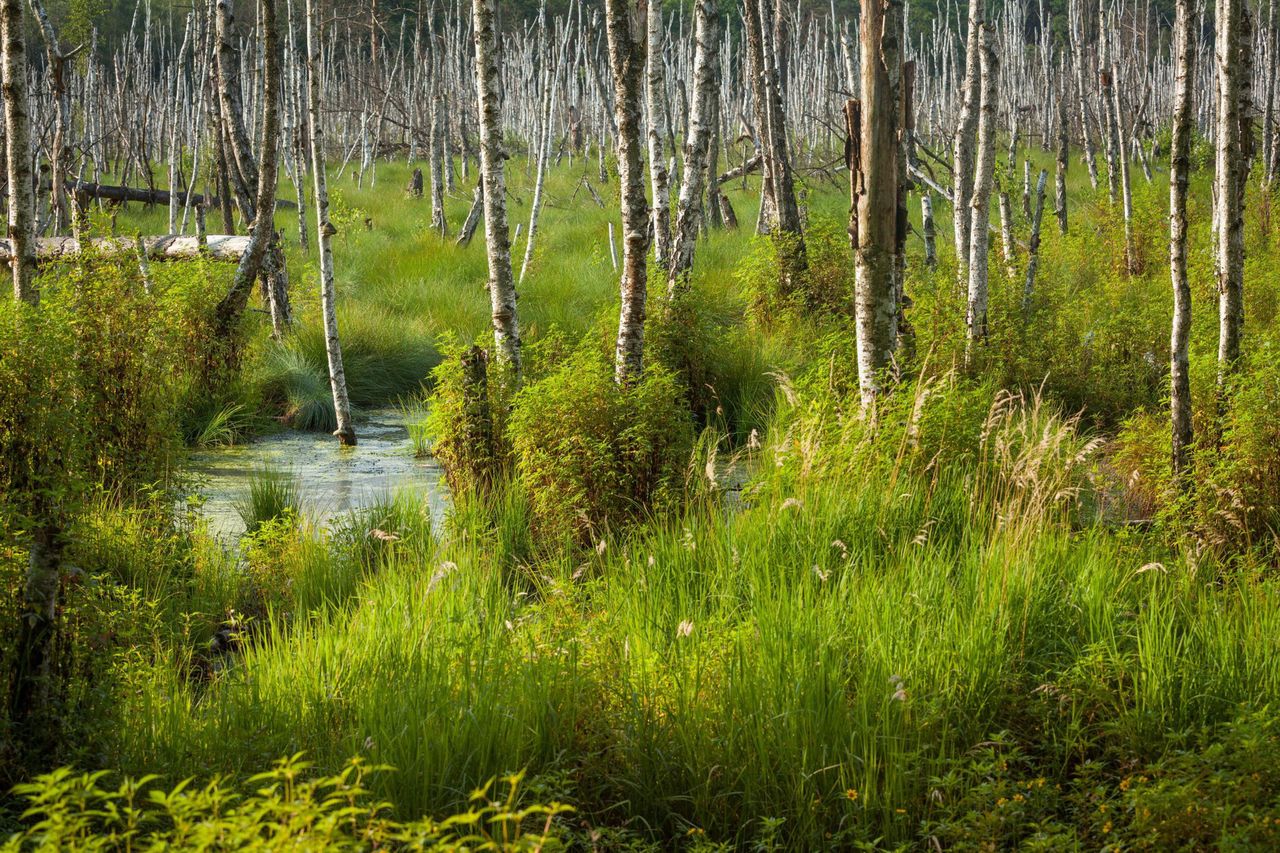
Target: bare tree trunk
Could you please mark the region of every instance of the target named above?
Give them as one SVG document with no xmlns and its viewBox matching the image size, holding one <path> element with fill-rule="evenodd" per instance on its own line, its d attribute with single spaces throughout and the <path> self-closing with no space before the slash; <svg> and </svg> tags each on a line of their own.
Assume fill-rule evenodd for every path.
<svg viewBox="0 0 1280 853">
<path fill-rule="evenodd" d="M 614 375 L 618 384 L 625 385 L 638 379 L 643 369 L 643 343 L 647 280 L 646 257 L 649 246 L 649 214 L 643 181 L 643 160 L 641 152 L 641 104 L 646 51 L 645 38 L 647 0 L 606 0 L 606 18 L 610 66 L 614 83 L 623 238 L 623 268 L 621 280 L 621 306 Z"/>
<path fill-rule="evenodd" d="M 997 181 L 997 205 L 1000 223 L 1002 258 L 1005 265 L 1007 276 L 1012 280 L 1016 274 L 1015 266 L 1016 258 L 1014 244 L 1011 201 L 1003 179 Z"/>
<path fill-rule="evenodd" d="M 1067 176 L 1069 164 L 1069 140 L 1066 103 L 1066 96 L 1065 92 L 1060 95 L 1058 103 L 1058 129 L 1055 182 L 1055 209 L 1060 233 L 1065 236 L 1068 232 Z"/>
<path fill-rule="evenodd" d="M 1022 309 L 1024 316 L 1029 314 L 1034 291 L 1035 280 L 1038 268 L 1038 255 L 1041 239 L 1041 228 L 1044 205 L 1045 189 L 1047 181 L 1047 170 L 1040 170 L 1035 192 L 1035 203 L 1031 219 L 1031 225 L 1028 246 L 1028 258 L 1022 304 Z"/>
<path fill-rule="evenodd" d="M 930 270 L 935 269 L 937 264 L 936 241 L 936 225 L 933 210 L 933 192 L 926 188 L 921 192 L 921 212 L 923 241 L 925 252 L 925 263 Z"/>
<path fill-rule="evenodd" d="M 981 95 L 975 177 L 971 199 L 970 244 L 966 358 L 971 360 L 976 346 L 984 342 L 987 336 L 988 286 L 989 204 L 994 174 L 998 61 L 987 29 L 984 24 L 979 33 L 979 48 L 981 59 Z"/>
<path fill-rule="evenodd" d="M 1194 130 L 1193 99 L 1195 45 L 1193 40 L 1191 0 L 1176 0 L 1174 44 L 1175 58 L 1175 97 L 1170 158 L 1170 267 L 1173 291 L 1173 313 L 1170 357 L 1172 444 L 1171 464 L 1175 479 L 1182 487 L 1186 484 L 1193 438 L 1189 370 L 1189 343 L 1191 327 L 1191 291 L 1187 273 L 1187 192 L 1190 175 L 1190 150 Z"/>
<path fill-rule="evenodd" d="M 278 100 L 280 80 L 278 30 L 276 25 L 275 0 L 262 0 L 263 37 L 266 67 L 264 72 L 262 146 L 259 165 L 247 147 L 249 138 L 242 121 L 237 66 L 231 44 L 234 39 L 231 0 L 218 0 L 218 34 L 222 43 L 220 49 L 220 92 L 226 124 L 232 128 L 233 148 L 242 180 L 251 175 L 257 186 L 256 199 L 241 199 L 241 208 L 253 221 L 249 246 L 239 264 L 230 289 L 215 308 L 215 326 L 224 339 L 230 336 L 233 326 L 245 309 L 254 282 L 266 267 L 268 292 L 273 323 L 277 335 L 281 332 L 284 319 L 279 303 L 280 295 L 271 280 L 279 258 L 267 255 L 275 238 L 274 215 L 277 187 L 277 156 L 279 136 Z"/>
<path fill-rule="evenodd" d="M 48 67 L 47 72 L 54 109 L 52 140 L 49 149 L 50 197 L 53 231 L 54 235 L 62 233 L 68 224 L 65 184 L 66 170 L 71 157 L 69 134 L 71 130 L 71 101 L 66 79 L 66 65 L 68 57 L 61 47 L 56 34 L 41 3 L 37 0 L 30 0 L 45 45 Z"/>
<path fill-rule="evenodd" d="M 720 86 L 719 63 L 719 9 L 713 0 L 698 0 L 695 7 L 695 42 L 693 111 L 686 147 L 684 170 L 677 211 L 675 240 L 668 277 L 668 293 L 673 300 L 692 267 L 697 238 L 703 217 L 702 204 L 704 182 L 711 168 L 709 157 L 717 116 L 715 112 L 715 99 Z M 713 185 L 712 200 L 716 197 Z"/>
<path fill-rule="evenodd" d="M 903 7 L 900 0 L 889 0 L 885 3 L 863 3 L 861 10 L 861 103 L 846 103 L 846 124 L 850 135 L 847 153 L 852 193 L 849 231 L 855 259 L 855 318 L 860 396 L 864 408 L 870 406 L 881 392 L 898 344 L 899 309 L 897 276 L 899 177 L 901 156 L 903 57 L 902 53 Z"/>
<path fill-rule="evenodd" d="M 649 168 L 653 198 L 652 214 L 653 220 L 653 245 L 655 262 L 660 269 L 667 270 L 671 248 L 670 193 L 670 180 L 664 144 L 668 131 L 666 124 L 666 85 L 664 63 L 664 33 L 661 2 L 651 0 L 647 5 L 647 27 L 648 49 L 647 55 L 646 94 L 649 118 L 648 139 Z"/>
<path fill-rule="evenodd" d="M 445 114 L 442 94 L 437 90 L 432 99 L 431 140 L 430 165 L 431 183 L 432 226 L 442 237 L 447 236 L 448 229 L 444 206 L 444 138 L 447 133 L 447 119 Z"/>
<path fill-rule="evenodd" d="M 511 265 L 509 232 L 505 203 L 504 151 L 502 144 L 502 127 L 499 94 L 501 82 L 496 28 L 497 0 L 472 0 L 476 78 L 479 120 L 479 152 L 492 320 L 497 356 L 508 364 L 517 382 L 521 371 L 521 344 L 517 312 L 517 294 Z"/>
<path fill-rule="evenodd" d="M 33 192 L 29 100 L 26 82 L 27 72 L 21 0 L 0 0 L 0 39 L 3 43 L 2 82 L 5 117 L 6 167 L 8 185 L 8 235 L 13 248 L 12 279 L 15 299 L 35 304 L 39 303 L 39 292 L 33 280 L 34 200 Z"/>
<path fill-rule="evenodd" d="M 318 0 L 306 0 L 306 42 L 308 71 L 307 106 L 309 118 L 311 167 L 317 208 L 317 238 L 322 310 L 330 384 L 334 402 L 337 428 L 334 433 L 342 446 L 355 446 L 357 439 L 352 422 L 336 315 L 336 298 L 332 252 L 330 242 L 336 231 L 329 220 L 329 202 L 323 140 L 323 125 L 320 110 L 320 82 L 322 71 L 322 53 L 319 15 L 317 11 Z M 275 0 L 264 0 L 265 6 L 271 6 Z"/>
<path fill-rule="evenodd" d="M 1217 64 L 1217 126 L 1215 176 L 1217 215 L 1217 257 L 1220 318 L 1218 383 L 1221 390 L 1234 370 L 1240 355 L 1240 339 L 1243 322 L 1244 235 L 1243 222 L 1245 181 L 1251 153 L 1244 150 L 1252 145 L 1252 134 L 1243 132 L 1249 125 L 1249 87 L 1251 83 L 1251 49 L 1249 13 L 1245 0 L 1217 0 L 1215 55 Z"/>
<path fill-rule="evenodd" d="M 545 189 L 545 182 L 548 169 L 553 135 L 552 122 L 554 116 L 555 100 L 567 38 L 566 34 L 554 59 L 551 48 L 551 32 L 543 24 L 547 41 L 544 52 L 543 85 L 543 103 L 540 112 L 541 119 L 536 140 L 537 162 L 533 199 L 530 208 L 530 218 L 526 237 L 525 250 L 518 280 L 522 284 L 527 271 L 532 262 Z M 545 16 L 545 5 L 542 12 Z"/>
<path fill-rule="evenodd" d="M 970 252 L 970 226 L 972 214 L 966 202 L 972 195 L 974 146 L 976 137 L 981 96 L 979 33 L 984 24 L 984 0 L 969 0 L 968 25 L 966 40 L 966 60 L 961 111 L 953 146 L 953 202 L 954 236 L 959 281 L 967 283 Z"/>
</svg>

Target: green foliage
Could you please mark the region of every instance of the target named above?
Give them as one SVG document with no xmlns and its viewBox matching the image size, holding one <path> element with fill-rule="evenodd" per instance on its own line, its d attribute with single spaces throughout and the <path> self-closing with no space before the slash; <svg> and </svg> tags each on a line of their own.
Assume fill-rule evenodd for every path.
<svg viewBox="0 0 1280 853">
<path fill-rule="evenodd" d="M 745 290 L 750 294 L 750 313 L 753 320 L 766 329 L 783 326 L 799 317 L 812 316 L 820 320 L 836 317 L 850 322 L 853 316 L 853 266 L 850 255 L 849 240 L 845 227 L 833 218 L 821 216 L 812 219 L 803 237 L 808 267 L 796 276 L 783 276 L 783 268 L 799 246 L 796 238 L 781 233 L 755 240 L 750 253 L 739 267 L 738 274 Z"/>
<path fill-rule="evenodd" d="M 728 433 L 742 443 L 754 429 L 762 429 L 767 421 L 772 394 L 765 351 L 742 324 L 743 317 L 737 306 L 716 302 L 705 292 L 695 290 L 681 295 L 672 304 L 664 299 L 655 300 L 646 321 L 645 340 L 647 357 L 674 374 L 684 387 L 687 404 L 698 426 L 713 426 Z"/>
<path fill-rule="evenodd" d="M 486 490 L 507 475 L 510 469 L 508 380 L 492 358 L 492 350 L 463 347 L 450 341 L 444 348 L 445 357 L 432 373 L 434 387 L 427 405 L 427 414 L 418 430 L 428 438 L 431 453 L 444 469 L 450 488 L 454 494 L 462 495 L 474 490 Z M 485 362 L 484 387 L 469 386 L 464 361 L 469 356 Z"/>
<path fill-rule="evenodd" d="M 677 507 L 692 440 L 692 430 L 681 389 L 673 375 L 661 368 L 651 366 L 633 386 L 620 388 L 614 383 L 611 364 L 591 352 L 578 353 L 542 380 L 527 385 L 516 398 L 509 427 L 519 478 L 528 495 L 536 535 L 547 540 L 585 543 L 630 526 L 651 513 Z"/>
<path fill-rule="evenodd" d="M 63 767 L 15 789 L 29 804 L 25 813 L 28 824 L 3 846 L 6 851 L 153 849 L 364 850 L 371 849 L 532 851 L 562 849 L 556 838 L 556 819 L 572 810 L 559 803 L 525 805 L 521 800 L 521 774 L 503 777 L 504 794 L 492 780 L 472 793 L 467 810 L 441 819 L 397 820 L 388 805 L 372 796 L 366 785 L 373 776 L 390 770 L 354 758 L 333 776 L 317 776 L 299 754 L 277 761 L 271 770 L 249 777 L 241 783 L 219 777 L 199 787 L 189 779 L 166 791 L 154 775 L 123 779 L 115 786 L 104 772 L 80 774 Z"/>
</svg>

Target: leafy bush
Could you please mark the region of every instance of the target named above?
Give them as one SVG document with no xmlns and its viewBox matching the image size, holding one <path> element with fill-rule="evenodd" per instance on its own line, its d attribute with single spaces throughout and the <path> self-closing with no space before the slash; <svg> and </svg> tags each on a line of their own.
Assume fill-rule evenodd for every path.
<svg viewBox="0 0 1280 853">
<path fill-rule="evenodd" d="M 650 511 L 660 511 L 677 505 L 692 442 L 692 428 L 679 384 L 667 370 L 651 366 L 634 386 L 619 389 L 614 382 L 610 363 L 588 350 L 575 355 L 544 379 L 526 386 L 516 397 L 509 428 L 520 483 L 528 494 L 534 529 L 539 538 L 585 543 L 610 528 L 626 528 Z"/>
<path fill-rule="evenodd" d="M 561 803 L 524 805 L 520 800 L 521 774 L 504 777 L 505 794 L 497 792 L 493 781 L 472 793 L 470 809 L 442 819 L 399 820 L 391 816 L 390 804 L 374 799 L 364 785 L 373 774 L 389 772 L 354 758 L 335 776 L 315 776 L 310 764 L 297 755 L 279 760 L 271 770 L 246 779 L 242 784 L 220 777 L 198 787 L 189 779 L 168 790 L 158 786 L 156 776 L 124 779 L 113 787 L 106 772 L 79 773 L 64 767 L 17 787 L 16 792 L 28 801 L 25 826 L 2 847 L 6 851 L 86 849 L 164 849 L 329 851 L 381 849 L 533 851 L 563 849 L 557 839 L 556 819 L 572 810 Z"/>
<path fill-rule="evenodd" d="M 819 318 L 840 317 L 850 321 L 853 316 L 853 267 L 846 228 L 833 218 L 817 217 L 811 222 L 804 239 L 808 265 L 807 270 L 791 278 L 783 274 L 784 261 L 796 248 L 796 239 L 780 233 L 755 241 L 748 256 L 739 264 L 738 275 L 749 297 L 749 313 L 759 326 L 770 329 L 804 316 Z"/>
<path fill-rule="evenodd" d="M 510 452 L 507 425 L 509 408 L 508 379 L 492 357 L 492 352 L 478 347 L 464 348 L 450 341 L 444 348 L 445 358 L 432 372 L 434 385 L 421 431 L 429 437 L 430 452 L 443 467 L 450 489 L 459 496 L 476 490 L 483 492 L 506 476 L 510 468 Z M 469 387 L 464 359 L 474 359 L 484 363 L 485 383 L 483 387 Z"/>
</svg>

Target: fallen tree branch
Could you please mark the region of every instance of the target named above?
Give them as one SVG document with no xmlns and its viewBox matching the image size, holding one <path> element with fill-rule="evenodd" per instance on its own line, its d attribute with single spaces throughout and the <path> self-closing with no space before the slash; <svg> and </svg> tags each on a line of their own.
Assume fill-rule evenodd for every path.
<svg viewBox="0 0 1280 853">
<path fill-rule="evenodd" d="M 250 238 L 246 236 L 209 235 L 207 248 L 202 250 L 199 240 L 196 236 L 162 235 L 141 238 L 148 260 L 192 260 L 203 257 L 217 261 L 238 262 L 248 247 Z M 36 262 L 47 262 L 78 257 L 82 251 L 81 242 L 71 237 L 56 237 L 35 239 Z M 121 255 L 137 258 L 137 238 L 116 237 L 112 238 L 94 238 L 89 241 L 91 254 L 102 257 L 113 258 Z M 10 240 L 0 240 L 0 263 L 10 263 L 13 256 Z"/>
</svg>

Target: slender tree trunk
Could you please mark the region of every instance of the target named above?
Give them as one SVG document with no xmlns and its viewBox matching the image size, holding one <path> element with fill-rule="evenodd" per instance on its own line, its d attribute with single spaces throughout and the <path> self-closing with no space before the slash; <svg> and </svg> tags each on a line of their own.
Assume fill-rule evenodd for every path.
<svg viewBox="0 0 1280 853">
<path fill-rule="evenodd" d="M 1058 129 L 1055 182 L 1055 209 L 1060 233 L 1065 236 L 1068 232 L 1067 176 L 1069 164 L 1069 148 L 1068 115 L 1066 107 L 1066 96 L 1065 92 L 1060 95 L 1058 103 Z"/>
<path fill-rule="evenodd" d="M 978 123 L 978 116 L 981 97 L 979 33 L 984 24 L 984 0 L 969 0 L 965 74 L 962 95 L 962 106 L 953 146 L 953 201 L 954 237 L 959 280 L 967 285 L 970 250 L 970 223 L 973 215 L 966 202 L 972 196 L 974 148 Z"/>
<path fill-rule="evenodd" d="M 445 114 L 442 94 L 437 90 L 432 99 L 430 170 L 431 182 L 432 226 L 442 237 L 447 236 L 448 228 L 444 207 L 444 171 L 446 167 L 444 160 L 444 138 L 447 133 L 447 118 Z"/>
<path fill-rule="evenodd" d="M 508 364 L 517 382 L 521 371 L 521 344 L 517 312 L 517 294 L 511 265 L 509 232 L 505 203 L 504 151 L 502 144 L 502 127 L 500 105 L 501 80 L 496 29 L 497 0 L 472 0 L 476 79 L 479 119 L 479 150 L 492 321 L 497 357 Z"/>
<path fill-rule="evenodd" d="M 989 205 L 994 174 L 998 61 L 985 24 L 979 32 L 979 50 L 981 58 L 981 101 L 979 120 L 975 178 L 971 200 L 970 245 L 966 358 L 971 360 L 976 346 L 984 342 L 987 336 L 988 286 Z"/>
<path fill-rule="evenodd" d="M 317 7 L 319 0 L 306 0 L 306 42 L 308 71 L 307 106 L 309 117 L 311 166 L 317 210 L 317 240 L 322 310 L 330 384 L 334 402 L 337 428 L 334 433 L 342 446 L 355 446 L 357 439 L 352 422 L 336 314 L 336 298 L 332 252 L 330 242 L 336 231 L 329 220 L 329 202 L 323 140 L 323 122 L 320 110 L 320 81 L 322 73 L 322 54 L 320 24 Z M 263 0 L 266 6 L 272 5 L 275 0 Z"/>
<path fill-rule="evenodd" d="M 1038 266 L 1038 256 L 1041 239 L 1041 228 L 1044 205 L 1045 189 L 1047 181 L 1047 170 L 1041 170 L 1037 181 L 1035 193 L 1035 202 L 1031 218 L 1031 223 L 1028 247 L 1028 258 L 1022 303 L 1023 315 L 1027 316 L 1030 312 Z"/>
<path fill-rule="evenodd" d="M 21 0 L 0 0 L 0 39 L 3 43 L 2 82 L 5 117 L 6 167 L 8 185 L 8 234 L 13 251 L 12 276 L 15 299 L 35 304 L 39 303 L 39 292 L 34 282 L 34 218 L 35 204 L 33 192 L 29 100 L 27 88 L 27 65 L 24 37 L 24 19 Z"/>
<path fill-rule="evenodd" d="M 1245 180 L 1250 156 L 1244 149 L 1252 144 L 1251 134 L 1241 132 L 1248 126 L 1250 73 L 1249 11 L 1245 0 L 1217 0 L 1215 55 L 1217 64 L 1217 126 L 1215 176 L 1217 215 L 1217 257 L 1220 323 L 1218 363 L 1219 369 L 1218 384 L 1221 391 L 1234 370 L 1241 351 L 1240 340 L 1243 323 L 1244 234 L 1243 225 Z"/>
<path fill-rule="evenodd" d="M 66 170 L 71 157 L 69 138 L 71 130 L 71 101 L 66 79 L 66 56 L 61 48 L 56 32 L 39 0 L 29 0 L 45 44 L 50 93 L 54 105 L 52 141 L 49 148 L 50 198 L 53 231 L 54 235 L 63 233 L 68 224 L 65 184 Z"/>
<path fill-rule="evenodd" d="M 653 199 L 652 213 L 653 221 L 653 245 L 655 262 L 660 269 L 667 270 L 671 248 L 670 193 L 670 178 L 664 145 L 668 130 L 666 126 L 666 84 L 664 64 L 664 30 L 662 16 L 662 3 L 654 0 L 647 4 L 647 33 L 648 43 L 646 85 L 646 95 L 649 118 L 648 141 L 649 166 Z"/>
<path fill-rule="evenodd" d="M 57 603 L 61 579 L 62 534 L 57 503 L 46 494 L 35 459 L 42 454 L 34 449 L 25 461 L 28 494 L 32 497 L 29 557 L 16 650 L 9 713 L 15 723 L 24 724 L 36 708 L 44 703 L 49 665 L 49 654 L 56 628 Z M 34 202 L 22 0 L 1 0 L 0 5 L 0 42 L 4 46 L 0 66 L 0 87 L 4 100 L 9 237 L 13 251 L 12 267 L 14 298 L 33 307 L 38 306 L 40 295 L 34 284 Z M 38 734 L 24 732 L 24 737 Z"/>
<path fill-rule="evenodd" d="M 222 41 L 220 69 L 220 87 L 224 113 L 237 141 L 233 146 L 241 176 L 252 175 L 257 185 L 256 199 L 241 201 L 242 211 L 248 210 L 253 222 L 249 246 L 239 264 L 230 289 L 215 309 L 216 328 L 224 339 L 229 338 L 234 325 L 245 309 L 254 282 L 266 267 L 273 325 L 278 334 L 283 323 L 279 292 L 270 279 L 281 259 L 268 253 L 275 238 L 274 215 L 277 187 L 277 156 L 279 136 L 279 110 L 280 62 L 275 0 L 262 0 L 262 27 L 266 68 L 264 73 L 261 163 L 255 162 L 251 150 L 241 150 L 241 144 L 248 145 L 248 137 L 239 112 L 240 104 L 239 87 L 234 70 L 238 65 L 229 59 L 225 52 L 234 36 L 232 29 L 233 18 L 230 0 L 218 0 L 219 37 Z"/>
<path fill-rule="evenodd" d="M 704 182 L 711 168 L 709 155 L 718 118 L 715 112 L 715 99 L 720 86 L 719 63 L 719 10 L 714 0 L 697 0 L 695 8 L 695 46 L 693 111 L 685 152 L 684 173 L 677 210 L 675 242 L 670 264 L 668 283 L 669 296 L 674 299 L 692 267 L 697 239 L 703 217 L 702 204 Z M 711 197 L 714 203 L 714 185 Z"/>
<path fill-rule="evenodd" d="M 1173 313 L 1170 356 L 1172 444 L 1171 463 L 1176 482 L 1185 487 L 1193 438 L 1189 370 L 1189 343 L 1191 327 L 1191 291 L 1187 273 L 1187 192 L 1190 175 L 1190 152 L 1194 129 L 1193 96 L 1195 49 L 1192 26 L 1191 0 L 1177 0 L 1174 39 L 1175 63 L 1175 96 L 1170 158 L 1170 265 L 1173 293 Z"/>
<path fill-rule="evenodd" d="M 606 18 L 610 66 L 614 84 L 623 238 L 620 323 L 616 349 L 615 377 L 618 384 L 625 385 L 638 379 L 643 369 L 643 343 L 647 280 L 646 257 L 649 246 L 649 213 L 643 181 L 643 160 L 641 150 L 641 106 L 646 48 L 647 0 L 606 0 Z"/>
</svg>

